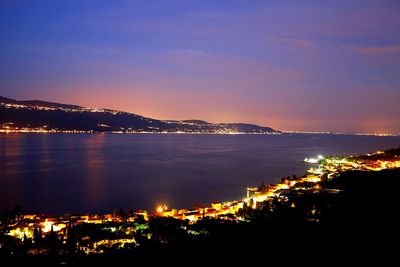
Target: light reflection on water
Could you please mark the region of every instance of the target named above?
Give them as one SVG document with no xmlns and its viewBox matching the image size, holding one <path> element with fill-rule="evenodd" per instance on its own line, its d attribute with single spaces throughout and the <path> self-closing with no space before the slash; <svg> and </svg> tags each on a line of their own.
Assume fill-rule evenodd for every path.
<svg viewBox="0 0 400 267">
<path fill-rule="evenodd" d="M 25 212 L 44 212 L 51 213 L 74 212 L 110 212 L 115 208 L 151 209 L 159 203 L 165 203 L 174 207 L 191 207 L 195 204 L 208 204 L 212 201 L 216 201 L 243 198 L 245 187 L 258 185 L 263 182 L 272 183 L 284 176 L 303 173 L 308 166 L 300 161 L 307 156 L 319 154 L 341 154 L 360 153 L 400 146 L 400 137 L 346 136 L 330 135 L 162 135 L 58 134 L 2 134 L 0 138 L 0 209 L 10 208 L 17 204 L 22 205 Z"/>
</svg>

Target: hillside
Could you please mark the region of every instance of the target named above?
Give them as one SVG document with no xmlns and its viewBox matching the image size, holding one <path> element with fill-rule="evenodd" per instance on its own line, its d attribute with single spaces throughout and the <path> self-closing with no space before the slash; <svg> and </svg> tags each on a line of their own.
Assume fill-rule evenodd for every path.
<svg viewBox="0 0 400 267">
<path fill-rule="evenodd" d="M 217 134 L 236 133 L 247 133 L 270 134 L 279 132 L 269 127 L 264 127 L 252 124 L 236 123 L 224 123 L 216 124 L 198 120 L 185 120 L 181 121 L 169 120 L 160 120 L 144 117 L 136 114 L 114 110 L 93 108 L 88 108 L 75 105 L 70 105 L 37 100 L 19 101 L 3 97 L 0 97 L 0 129 L 40 129 L 58 131 L 73 131 L 114 132 L 160 132 L 205 133 L 213 133 Z"/>
</svg>

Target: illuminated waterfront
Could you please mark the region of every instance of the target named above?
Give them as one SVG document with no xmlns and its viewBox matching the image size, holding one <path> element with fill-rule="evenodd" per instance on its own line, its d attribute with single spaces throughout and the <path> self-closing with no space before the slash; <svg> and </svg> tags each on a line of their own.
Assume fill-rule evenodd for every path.
<svg viewBox="0 0 400 267">
<path fill-rule="evenodd" d="M 378 158 L 386 153 L 383 151 L 377 151 L 370 154 L 359 156 L 358 155 L 325 157 L 321 155 L 311 158 L 305 158 L 305 162 L 318 165 L 315 167 L 310 167 L 305 175 L 300 177 L 295 176 L 282 178 L 280 183 L 265 185 L 259 187 L 247 188 L 247 194 L 245 198 L 238 200 L 216 203 L 212 203 L 210 207 L 204 207 L 189 211 L 185 209 L 181 210 L 169 209 L 165 206 L 159 206 L 156 211 L 156 215 L 194 221 L 207 217 L 230 218 L 230 219 L 243 220 L 241 217 L 236 215 L 240 209 L 246 206 L 256 209 L 259 203 L 261 204 L 266 201 L 280 199 L 284 201 L 289 199 L 290 194 L 295 194 L 306 191 L 317 192 L 320 190 L 327 190 L 327 188 L 321 188 L 320 183 L 321 182 L 333 179 L 338 176 L 343 172 L 351 170 L 370 171 L 378 171 L 390 169 L 400 168 L 400 158 L 398 154 L 394 156 L 390 155 L 385 158 Z M 329 189 L 330 192 L 336 193 L 339 191 L 334 189 Z M 230 217 L 224 217 L 229 214 L 236 216 Z"/>
<path fill-rule="evenodd" d="M 124 135 L 98 134 L 5 134 L 0 136 L 1 156 L 0 175 L 0 209 L 11 208 L 16 205 L 21 205 L 25 212 L 40 212 L 54 214 L 77 212 L 106 213 L 112 212 L 116 208 L 150 210 L 159 204 L 164 204 L 178 209 L 199 206 L 207 206 L 211 203 L 243 198 L 243 189 L 265 183 L 274 183 L 283 176 L 302 175 L 309 166 L 301 161 L 306 157 L 317 155 L 363 153 L 398 146 L 400 138 L 394 137 L 283 134 L 279 135 Z M 347 143 L 353 143 L 350 148 Z"/>
<path fill-rule="evenodd" d="M 305 161 L 316 166 L 309 169 L 306 175 L 299 177 L 294 176 L 283 178 L 277 183 L 246 189 L 247 193 L 245 198 L 237 200 L 213 203 L 209 206 L 186 209 L 171 209 L 165 204 L 157 206 L 151 211 L 131 211 L 115 210 L 113 214 L 97 215 L 78 215 L 68 214 L 60 216 L 36 215 L 18 215 L 20 211 L 15 210 L 10 213 L 11 217 L 15 216 L 7 226 L 3 228 L 5 234 L 19 240 L 28 246 L 30 240 L 32 245 L 26 253 L 30 255 L 51 253 L 51 249 L 35 245 L 35 243 L 44 243 L 44 240 L 53 238 L 61 241 L 63 245 L 71 242 L 71 235 L 75 235 L 72 229 L 84 225 L 100 225 L 94 228 L 90 226 L 83 229 L 97 229 L 97 231 L 108 232 L 106 236 L 101 237 L 98 233 L 91 237 L 88 232 L 75 243 L 76 249 L 80 254 L 100 254 L 110 249 L 130 249 L 142 245 L 134 238 L 140 236 L 146 239 L 152 239 L 157 233 L 148 230 L 150 222 L 162 217 L 171 218 L 183 221 L 188 225 L 195 224 L 198 220 L 216 219 L 222 221 L 246 222 L 246 210 L 261 210 L 267 207 L 272 207 L 282 203 L 291 208 L 296 208 L 296 203 L 291 201 L 305 194 L 309 195 L 322 193 L 336 195 L 343 191 L 339 189 L 326 187 L 326 183 L 336 178 L 342 173 L 350 170 L 367 171 L 380 171 L 390 169 L 400 168 L 400 149 L 385 152 L 379 151 L 365 155 L 340 156 L 326 157 L 319 155 L 314 158 L 306 158 Z M 319 210 L 314 206 L 306 221 L 315 224 L 319 223 Z M 208 233 L 202 233 L 189 229 L 184 225 L 180 227 L 188 235 L 203 235 Z M 161 221 L 161 225 L 169 222 Z M 274 212 L 273 208 L 270 212 Z"/>
</svg>

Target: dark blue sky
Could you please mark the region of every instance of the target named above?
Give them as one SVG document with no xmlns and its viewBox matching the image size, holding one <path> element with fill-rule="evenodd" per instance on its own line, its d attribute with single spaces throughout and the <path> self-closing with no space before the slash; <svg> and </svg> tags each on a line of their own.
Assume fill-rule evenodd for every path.
<svg viewBox="0 0 400 267">
<path fill-rule="evenodd" d="M 197 118 L 215 122 L 252 122 L 284 130 L 293 130 L 400 133 L 400 1 L 394 1 L 248 1 L 203 1 L 65 1 L 58 0 L 40 1 L 1 0 L 0 8 L 0 95 L 18 99 L 39 99 L 77 104 L 85 106 L 114 108 L 160 119 L 186 119 Z"/>
</svg>

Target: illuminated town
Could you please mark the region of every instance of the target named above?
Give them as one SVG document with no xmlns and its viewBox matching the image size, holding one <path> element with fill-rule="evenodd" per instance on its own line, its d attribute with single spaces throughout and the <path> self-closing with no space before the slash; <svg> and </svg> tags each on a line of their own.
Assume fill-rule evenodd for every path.
<svg viewBox="0 0 400 267">
<path fill-rule="evenodd" d="M 40 101 L 18 101 L 0 97 L 0 111 L 6 115 L 0 117 L 0 133 L 76 133 L 80 134 L 85 133 L 97 133 L 132 134 L 221 134 L 225 135 L 230 134 L 280 134 L 280 132 L 268 127 L 264 127 L 250 124 L 234 123 L 211 123 L 199 120 L 185 120 L 181 121 L 169 120 L 158 120 L 145 117 L 131 113 L 100 108 L 91 108 Z M 92 118 L 92 125 L 87 125 L 75 124 L 63 125 L 65 118 L 72 121 L 79 121 L 82 119 Z M 33 126 L 31 121 L 26 120 L 26 116 L 31 116 L 37 119 Z M 55 120 L 51 119 L 52 115 L 58 118 Z M 12 119 L 5 119 L 11 115 Z"/>
<path fill-rule="evenodd" d="M 243 214 L 243 210 L 255 210 L 262 209 L 266 203 L 287 203 L 293 208 L 295 204 L 291 199 L 305 193 L 317 193 L 338 194 L 342 190 L 333 188 L 327 188 L 322 185 L 324 181 L 333 180 L 345 171 L 354 170 L 372 172 L 390 169 L 400 168 L 400 148 L 395 150 L 381 151 L 365 155 L 343 156 L 335 156 L 325 157 L 319 154 L 317 157 L 305 158 L 304 162 L 312 165 L 304 176 L 300 177 L 293 176 L 281 179 L 279 183 L 246 188 L 246 197 L 240 200 L 213 203 L 208 207 L 200 207 L 193 209 L 179 209 L 170 208 L 165 204 L 161 204 L 152 211 L 128 211 L 116 210 L 113 214 L 99 215 L 70 215 L 56 216 L 34 215 L 18 215 L 6 225 L 2 225 L 4 233 L 18 242 L 31 244 L 27 252 L 32 255 L 49 253 L 49 248 L 34 245 L 52 237 L 59 242 L 61 247 L 71 242 L 71 234 L 77 226 L 86 229 L 78 240 L 72 239 L 77 250 L 86 255 L 102 253 L 108 249 L 136 247 L 142 244 L 137 238 L 151 239 L 153 234 L 149 229 L 149 222 L 154 218 L 172 218 L 184 222 L 186 226 L 181 227 L 189 235 L 198 235 L 205 234 L 189 228 L 189 226 L 206 219 L 216 219 L 221 221 L 240 222 L 246 222 L 246 218 Z M 5 245 L 0 243 L 0 248 Z M 317 211 L 313 210 L 313 214 Z"/>
<path fill-rule="evenodd" d="M 186 120 L 182 121 L 170 120 L 165 120 L 161 121 L 121 111 L 98 108 L 91 108 L 38 101 L 40 103 L 27 103 L 15 101 L 17 103 L 9 103 L 0 99 L 0 110 L 9 111 L 15 113 L 29 111 L 40 117 L 41 115 L 35 112 L 58 112 L 58 114 L 92 114 L 116 116 L 131 116 L 140 121 L 149 124 L 150 126 L 140 128 L 130 127 L 112 127 L 109 122 L 101 122 L 96 124 L 94 129 L 65 128 L 52 126 L 44 123 L 38 126 L 24 125 L 16 125 L 14 122 L 0 119 L 0 133 L 54 133 L 83 134 L 104 133 L 102 132 L 117 134 L 212 134 L 229 135 L 252 134 L 331 134 L 343 135 L 348 133 L 332 132 L 287 131 L 276 131 L 270 128 L 253 125 L 246 126 L 255 126 L 256 128 L 245 129 L 240 127 L 236 124 L 223 123 L 215 124 L 197 120 Z M 354 135 L 377 136 L 398 136 L 397 134 L 379 133 L 354 133 Z"/>
</svg>

